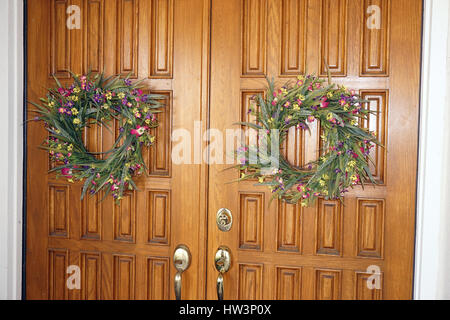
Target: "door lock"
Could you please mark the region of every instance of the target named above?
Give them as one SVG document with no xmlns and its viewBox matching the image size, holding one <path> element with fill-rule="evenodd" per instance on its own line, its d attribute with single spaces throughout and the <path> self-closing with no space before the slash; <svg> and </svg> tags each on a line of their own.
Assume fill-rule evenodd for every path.
<svg viewBox="0 0 450 320">
<path fill-rule="evenodd" d="M 232 214 L 230 210 L 226 208 L 222 208 L 217 211 L 216 218 L 216 222 L 218 227 L 220 231 L 227 232 L 231 229 L 233 221 L 232 216 Z"/>
</svg>

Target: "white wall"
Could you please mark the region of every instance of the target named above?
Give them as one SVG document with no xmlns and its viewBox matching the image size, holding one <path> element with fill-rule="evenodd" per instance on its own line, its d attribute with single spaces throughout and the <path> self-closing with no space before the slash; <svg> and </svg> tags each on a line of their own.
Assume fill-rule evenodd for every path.
<svg viewBox="0 0 450 320">
<path fill-rule="evenodd" d="M 21 0 L 0 0 L 0 115 L 1 122 L 0 129 L 0 269 L 0 299 L 21 299 L 21 277 L 22 223 L 22 134 L 23 85 L 23 4 Z"/>
<path fill-rule="evenodd" d="M 425 0 L 423 54 L 421 114 L 417 214 L 415 277 L 414 299 L 450 299 L 450 173 L 450 73 L 450 0 Z"/>
</svg>

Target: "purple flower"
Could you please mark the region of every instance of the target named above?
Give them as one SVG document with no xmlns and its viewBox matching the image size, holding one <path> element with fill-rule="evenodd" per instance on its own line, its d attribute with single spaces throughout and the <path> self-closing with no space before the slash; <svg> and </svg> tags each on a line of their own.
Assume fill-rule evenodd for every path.
<svg viewBox="0 0 450 320">
<path fill-rule="evenodd" d="M 122 99 L 122 104 L 125 105 L 128 103 L 127 98 L 123 98 L 125 99 Z"/>
<path fill-rule="evenodd" d="M 333 171 L 336 173 L 338 173 L 343 172 L 338 168 Z"/>
<path fill-rule="evenodd" d="M 104 99 L 101 94 L 96 94 L 93 96 L 93 100 L 97 103 L 100 103 L 104 102 Z"/>
<path fill-rule="evenodd" d="M 132 85 L 130 84 L 132 84 L 130 79 L 124 79 L 124 81 L 125 85 L 130 86 Z"/>
</svg>

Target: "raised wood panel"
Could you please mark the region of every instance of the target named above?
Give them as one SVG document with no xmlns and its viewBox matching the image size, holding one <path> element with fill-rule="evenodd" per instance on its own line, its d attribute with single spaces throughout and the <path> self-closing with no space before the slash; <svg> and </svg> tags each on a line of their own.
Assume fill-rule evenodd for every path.
<svg viewBox="0 0 450 320">
<path fill-rule="evenodd" d="M 97 300 L 101 299 L 101 254 L 96 252 L 81 252 L 81 299 L 86 300 Z"/>
<path fill-rule="evenodd" d="M 240 193 L 239 226 L 239 237 L 240 249 L 255 250 L 262 250 L 263 244 L 263 237 L 264 203 L 264 194 L 256 193 Z"/>
<path fill-rule="evenodd" d="M 307 5 L 307 0 L 283 0 L 281 8 L 281 60 L 281 76 L 291 76 L 305 73 L 306 53 Z"/>
<path fill-rule="evenodd" d="M 339 200 L 329 200 L 319 199 L 317 204 L 316 223 L 316 254 L 327 255 L 341 255 L 342 241 L 342 206 Z"/>
<path fill-rule="evenodd" d="M 102 127 L 101 125 L 93 124 L 89 126 L 91 127 L 86 127 L 84 130 L 83 136 L 85 145 L 87 150 L 95 155 L 96 158 L 101 159 L 102 155 L 97 153 L 99 153 L 103 152 L 102 143 L 103 134 Z"/>
<path fill-rule="evenodd" d="M 258 124 L 256 116 L 251 114 L 250 110 L 258 112 L 260 111 L 260 107 L 257 104 L 257 98 L 260 94 L 263 98 L 265 96 L 265 92 L 260 90 L 241 90 L 241 110 L 240 121 L 243 122 L 254 123 Z M 258 139 L 256 130 L 247 126 L 241 126 L 241 128 L 245 134 L 245 137 L 241 137 L 242 141 L 244 141 L 247 146 L 251 145 L 254 140 L 251 141 L 250 136 L 255 137 L 251 139 Z"/>
<path fill-rule="evenodd" d="M 120 241 L 131 242 L 135 242 L 136 220 L 136 195 L 134 191 L 125 193 L 122 200 L 121 199 L 120 205 L 115 203 L 113 209 L 114 236 L 114 240 Z"/>
<path fill-rule="evenodd" d="M 83 68 L 85 74 L 90 70 L 93 72 L 103 72 L 103 60 L 104 22 L 104 0 L 84 0 L 83 5 L 84 10 L 82 16 L 84 20 L 83 31 Z"/>
<path fill-rule="evenodd" d="M 152 147 L 148 149 L 148 162 L 149 174 L 153 176 L 170 177 L 171 173 L 171 150 L 172 146 L 171 142 L 172 128 L 172 113 L 173 107 L 172 102 L 173 100 L 171 91 L 159 91 L 153 93 L 165 96 L 166 98 L 160 101 L 164 105 L 161 109 L 162 112 L 156 114 L 159 126 L 151 131 L 156 138 Z"/>
<path fill-rule="evenodd" d="M 49 215 L 49 236 L 56 237 L 63 237 L 67 238 L 69 235 L 69 186 L 59 185 L 49 185 L 49 201 L 48 205 Z"/>
<path fill-rule="evenodd" d="M 150 41 L 151 45 L 150 52 L 150 78 L 172 78 L 173 74 L 172 67 L 173 69 L 173 0 L 151 0 L 152 5 L 151 6 L 151 36 Z"/>
<path fill-rule="evenodd" d="M 68 290 L 66 284 L 67 275 L 66 272 L 68 264 L 68 250 L 64 249 L 48 249 L 48 299 L 53 300 L 66 300 L 68 297 Z"/>
<path fill-rule="evenodd" d="M 384 236 L 384 225 L 385 217 L 384 200 L 358 199 L 357 204 L 357 255 L 362 257 L 381 258 L 383 257 Z"/>
<path fill-rule="evenodd" d="M 289 204 L 284 201 L 278 201 L 278 218 L 277 222 L 278 224 L 277 247 L 278 251 L 286 252 L 293 252 L 300 253 L 302 248 L 302 211 L 301 207 L 297 204 Z"/>
<path fill-rule="evenodd" d="M 50 4 L 50 72 L 50 76 L 54 75 L 59 78 L 68 78 L 71 76 L 67 71 L 71 69 L 71 30 L 67 28 L 66 22 L 67 16 L 66 11 L 68 6 L 70 5 L 68 0 L 52 0 Z"/>
<path fill-rule="evenodd" d="M 282 145 L 282 154 L 293 166 L 301 167 L 305 165 L 305 152 L 306 154 L 305 145 L 305 130 L 301 129 L 297 129 L 296 127 L 291 127 L 285 140 Z"/>
<path fill-rule="evenodd" d="M 390 4 L 389 0 L 364 0 L 362 18 L 363 16 L 361 35 L 362 33 L 361 62 L 360 76 L 389 76 L 389 57 L 390 11 Z M 379 13 L 380 23 L 379 27 L 371 24 L 376 18 Z M 369 6 L 377 6 L 381 11 L 374 10 L 368 12 Z"/>
<path fill-rule="evenodd" d="M 369 274 L 362 272 L 355 272 L 355 297 L 354 295 L 355 300 L 382 300 L 383 290 L 382 284 L 383 282 L 382 275 L 380 275 L 380 280 L 381 288 L 379 289 L 374 288 L 370 290 L 367 283 L 371 281 L 370 277 L 374 274 Z"/>
<path fill-rule="evenodd" d="M 97 240 L 101 240 L 102 224 L 102 207 L 101 198 L 98 193 L 93 196 L 87 194 L 82 201 L 81 206 L 81 239 Z"/>
<path fill-rule="evenodd" d="M 331 75 L 337 77 L 347 75 L 347 20 L 348 0 L 322 0 L 321 21 L 321 38 L 320 61 L 320 75 L 324 76 L 328 74 L 326 65 L 328 65 Z"/>
<path fill-rule="evenodd" d="M 261 300 L 263 296 L 263 264 L 239 264 L 239 271 L 238 294 L 238 299 L 243 300 Z"/>
<path fill-rule="evenodd" d="M 164 257 L 148 257 L 147 260 L 147 299 L 156 300 L 169 300 L 169 259 Z"/>
<path fill-rule="evenodd" d="M 113 296 L 114 300 L 130 300 L 135 298 L 135 257 L 130 255 L 125 255 L 113 254 Z"/>
<path fill-rule="evenodd" d="M 386 184 L 387 153 L 386 150 L 387 146 L 388 126 L 388 104 L 389 94 L 387 90 L 360 90 L 360 96 L 369 102 L 365 104 L 365 108 L 375 112 L 369 116 L 368 120 L 363 121 L 362 126 L 363 127 L 375 132 L 377 139 L 381 142 L 382 146 L 375 146 L 371 151 L 369 155 L 373 160 L 374 163 L 369 162 L 369 167 L 374 178 L 381 184 Z"/>
<path fill-rule="evenodd" d="M 276 270 L 277 277 L 276 279 L 277 289 L 276 300 L 299 300 L 301 297 L 301 268 L 295 268 L 277 267 Z"/>
<path fill-rule="evenodd" d="M 337 300 L 341 299 L 341 274 L 343 273 L 339 270 L 315 269 L 315 300 Z"/>
<path fill-rule="evenodd" d="M 171 205 L 171 201 L 170 190 L 150 190 L 147 194 L 148 208 L 147 206 L 148 218 L 148 234 L 147 241 L 150 243 L 169 245 L 170 225 Z"/>
<path fill-rule="evenodd" d="M 139 15 L 138 6 L 138 0 L 117 0 L 117 6 L 118 10 L 117 15 L 118 22 L 117 23 L 117 72 L 125 76 L 129 74 L 131 78 L 137 78 L 138 48 L 138 19 Z"/>
<path fill-rule="evenodd" d="M 241 60 L 242 64 L 242 77 L 263 77 L 266 73 L 266 40 L 267 18 L 267 0 L 243 0 L 242 3 L 242 56 Z"/>
</svg>

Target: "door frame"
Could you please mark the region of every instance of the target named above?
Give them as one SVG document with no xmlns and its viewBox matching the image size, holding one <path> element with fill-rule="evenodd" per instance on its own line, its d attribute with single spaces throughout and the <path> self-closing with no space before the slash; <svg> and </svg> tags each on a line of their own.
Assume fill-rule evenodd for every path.
<svg viewBox="0 0 450 320">
<path fill-rule="evenodd" d="M 443 43 L 447 43 L 450 35 L 450 3 L 446 0 L 424 0 L 423 24 L 422 62 L 419 138 L 418 172 L 416 211 L 416 232 L 413 299 L 439 299 L 450 298 L 450 276 L 446 271 L 450 266 L 450 235 L 444 232 L 450 228 L 450 218 L 446 217 L 450 204 L 446 200 L 446 191 L 450 185 L 450 170 L 446 165 L 450 159 L 450 128 L 445 120 L 450 120 L 450 113 L 447 109 L 446 90 L 450 91 L 450 57 L 445 50 L 441 50 Z M 25 297 L 24 285 L 25 273 L 24 262 L 25 242 L 21 240 L 26 237 L 26 126 L 22 125 L 26 115 L 26 36 L 26 1 L 8 0 L 0 3 L 0 22 L 4 28 L 8 28 L 8 32 L 0 34 L 0 41 L 9 45 L 0 49 L 0 68 L 3 72 L 0 78 L 0 93 L 8 102 L 5 112 L 8 123 L 0 129 L 6 139 L 0 140 L 0 150 L 8 150 L 8 156 L 0 159 L 0 175 L 7 178 L 0 182 L 0 197 L 5 198 L 0 203 L 0 299 L 20 299 Z M 432 110 L 433 117 L 427 115 Z"/>
</svg>

